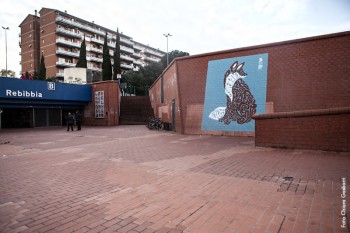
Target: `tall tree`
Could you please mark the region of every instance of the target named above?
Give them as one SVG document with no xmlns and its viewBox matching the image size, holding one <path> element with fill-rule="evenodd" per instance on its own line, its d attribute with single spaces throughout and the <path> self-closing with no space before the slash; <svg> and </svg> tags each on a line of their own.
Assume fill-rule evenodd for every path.
<svg viewBox="0 0 350 233">
<path fill-rule="evenodd" d="M 174 50 L 168 53 L 169 65 L 176 57 L 189 56 L 189 53 L 187 52 L 185 52 L 177 50 Z M 161 59 L 161 63 L 162 63 L 164 68 L 168 67 L 167 66 L 167 55 L 165 54 Z"/>
<path fill-rule="evenodd" d="M 81 44 L 80 51 L 80 53 L 78 61 L 76 65 L 76 67 L 85 68 L 87 68 L 86 51 L 85 35 L 84 34 L 84 38 Z"/>
<path fill-rule="evenodd" d="M 10 70 L 8 70 L 2 69 L 0 72 L 0 76 L 5 77 L 15 77 L 16 75 L 14 71 Z"/>
<path fill-rule="evenodd" d="M 44 58 L 44 54 L 42 53 L 40 64 L 39 72 L 38 76 L 39 80 L 45 80 L 46 78 L 46 68 Z"/>
<path fill-rule="evenodd" d="M 109 53 L 109 49 L 107 39 L 107 32 L 106 32 L 104 40 L 103 51 L 103 55 L 102 72 L 102 79 L 105 80 L 111 80 L 112 76 L 112 67 Z"/>
<path fill-rule="evenodd" d="M 148 89 L 152 84 L 161 74 L 167 66 L 166 65 L 166 55 L 158 62 L 152 62 L 148 64 L 148 65 L 144 67 L 139 67 L 141 68 L 137 71 L 127 71 L 123 76 L 121 82 L 126 83 L 128 87 L 129 86 L 135 87 L 136 93 L 136 95 L 145 95 L 147 91 L 147 87 Z M 180 50 L 175 50 L 169 53 L 170 62 L 171 61 L 177 57 L 188 56 L 189 54 L 190 53 L 179 51 Z M 134 88 L 131 92 L 133 93 Z"/>
<path fill-rule="evenodd" d="M 117 29 L 116 46 L 115 45 L 114 58 L 113 56 L 114 60 L 113 68 L 114 76 L 114 80 L 118 79 L 117 78 L 117 74 L 121 74 L 122 70 L 121 69 L 120 49 L 120 40 L 119 29 Z"/>
</svg>

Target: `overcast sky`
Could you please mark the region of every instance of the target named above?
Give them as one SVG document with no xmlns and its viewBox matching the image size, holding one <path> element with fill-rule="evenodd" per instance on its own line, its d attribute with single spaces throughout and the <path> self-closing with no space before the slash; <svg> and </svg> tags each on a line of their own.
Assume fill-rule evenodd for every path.
<svg viewBox="0 0 350 233">
<path fill-rule="evenodd" d="M 7 31 L 8 69 L 15 71 L 18 77 L 21 69 L 18 43 L 20 30 L 19 25 L 28 14 L 34 14 L 34 9 L 39 11 L 43 7 L 57 9 L 88 21 L 93 21 L 97 24 L 115 30 L 119 27 L 120 31 L 137 41 L 167 52 L 167 41 L 163 34 L 170 33 L 169 41 L 169 51 L 176 50 L 187 52 L 191 55 L 287 40 L 345 31 L 350 31 L 350 0 L 142 0 L 62 0 L 58 1 L 42 0 L 29 1 L 25 0 L 1 0 L 0 17 L 1 26 L 11 28 Z M 5 41 L 5 30 L 1 28 L 0 39 L 0 69 L 5 69 L 6 64 Z"/>
</svg>

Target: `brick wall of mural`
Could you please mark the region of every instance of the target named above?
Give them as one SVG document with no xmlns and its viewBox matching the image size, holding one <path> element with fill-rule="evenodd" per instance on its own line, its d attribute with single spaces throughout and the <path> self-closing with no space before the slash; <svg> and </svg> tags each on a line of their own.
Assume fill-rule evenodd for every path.
<svg viewBox="0 0 350 233">
<path fill-rule="evenodd" d="M 150 89 L 150 95 L 153 99 L 152 105 L 155 112 L 162 112 L 167 111 L 167 116 L 171 118 L 171 112 L 175 114 L 176 124 L 175 128 L 177 132 L 187 134 L 204 134 L 238 136 L 255 136 L 257 142 L 261 141 L 261 137 L 268 128 L 264 114 L 268 114 L 268 124 L 272 124 L 283 116 L 295 118 L 295 123 L 306 117 L 317 117 L 312 112 L 321 112 L 323 117 L 333 121 L 323 126 L 322 132 L 327 132 L 327 128 L 333 127 L 337 124 L 337 128 L 342 130 L 334 133 L 330 139 L 334 144 L 332 148 L 336 148 L 337 141 L 350 144 L 350 135 L 344 130 L 349 128 L 348 121 L 342 121 L 332 122 L 338 117 L 327 117 L 327 114 L 349 116 L 350 108 L 350 31 L 340 33 L 249 47 L 196 55 L 177 59 L 173 61 L 161 76 Z M 269 132 L 270 144 L 265 139 L 261 145 L 283 146 L 287 139 L 281 140 L 281 134 L 289 135 L 288 141 L 302 141 L 302 135 L 277 131 L 282 128 L 271 127 L 275 132 Z M 313 144 L 321 145 L 321 140 L 316 137 L 308 140 L 308 145 L 300 148 L 322 148 Z M 257 124 L 264 124 L 261 132 L 256 131 Z M 172 111 L 170 104 L 173 99 L 177 108 Z M 163 96 L 163 102 L 158 101 L 161 92 Z M 244 104 L 238 107 L 243 95 Z M 291 131 L 294 127 L 283 127 Z M 294 140 L 292 135 L 300 135 Z M 241 97 L 238 93 L 244 93 Z"/>
</svg>

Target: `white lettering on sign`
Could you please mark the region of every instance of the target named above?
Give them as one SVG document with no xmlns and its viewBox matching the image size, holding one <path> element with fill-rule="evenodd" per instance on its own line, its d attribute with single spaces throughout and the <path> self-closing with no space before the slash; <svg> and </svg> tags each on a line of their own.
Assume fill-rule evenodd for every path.
<svg viewBox="0 0 350 233">
<path fill-rule="evenodd" d="M 53 82 L 48 82 L 47 84 L 48 90 L 55 90 L 55 83 Z"/>
<path fill-rule="evenodd" d="M 7 88 L 6 92 L 6 96 L 13 97 L 20 97 L 37 98 L 43 98 L 42 93 L 35 91 L 28 91 L 22 90 L 24 91 L 16 90 L 18 91 L 8 90 Z"/>
</svg>

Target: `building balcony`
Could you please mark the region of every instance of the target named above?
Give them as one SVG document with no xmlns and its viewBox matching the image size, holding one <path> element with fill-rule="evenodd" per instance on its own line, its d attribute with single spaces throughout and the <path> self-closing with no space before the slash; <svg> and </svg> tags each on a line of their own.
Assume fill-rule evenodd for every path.
<svg viewBox="0 0 350 233">
<path fill-rule="evenodd" d="M 83 35 L 72 31 L 61 28 L 56 28 L 56 33 L 59 34 L 67 35 L 77 38 L 82 39 L 83 37 Z"/>
<path fill-rule="evenodd" d="M 64 73 L 56 73 L 56 77 L 64 77 Z"/>
<path fill-rule="evenodd" d="M 165 55 L 161 53 L 154 50 L 146 49 L 144 51 L 145 54 L 148 54 L 159 57 L 160 58 L 164 56 Z"/>
<path fill-rule="evenodd" d="M 130 40 L 122 37 L 120 35 L 120 42 L 126 45 L 133 47 L 134 44 L 133 41 Z M 108 39 L 112 39 L 112 40 L 116 41 L 116 35 L 112 35 L 108 34 L 107 37 Z"/>
<path fill-rule="evenodd" d="M 157 62 L 161 60 L 159 59 L 158 59 L 151 57 L 145 57 L 144 60 L 150 62 Z"/>
<path fill-rule="evenodd" d="M 131 48 L 127 48 L 129 47 L 123 46 L 121 44 L 120 49 L 120 50 L 128 53 L 132 53 L 130 54 L 134 53 L 134 50 Z M 104 41 L 94 38 L 91 38 L 91 41 L 96 43 L 99 44 L 103 45 L 104 43 Z M 114 50 L 115 48 L 115 43 L 108 43 L 108 46 Z"/>
<path fill-rule="evenodd" d="M 62 39 L 56 39 L 56 43 L 59 44 L 68 45 L 74 47 L 79 48 L 81 47 L 81 43 L 77 43 L 69 41 Z"/>
<path fill-rule="evenodd" d="M 142 47 L 134 44 L 133 48 L 135 48 L 133 49 L 137 51 L 141 51 L 144 49 Z"/>
<path fill-rule="evenodd" d="M 56 50 L 56 54 L 60 55 L 64 55 L 78 58 L 79 57 L 79 53 L 69 52 L 71 51 L 60 50 Z"/>
<path fill-rule="evenodd" d="M 92 57 L 87 57 L 87 59 L 86 57 L 87 61 L 92 61 L 102 63 L 103 61 L 103 59 L 102 58 Z"/>
<path fill-rule="evenodd" d="M 137 59 L 139 59 L 143 57 L 142 55 L 137 53 L 133 53 L 132 55 L 131 53 L 131 56 Z"/>
<path fill-rule="evenodd" d="M 74 20 L 70 20 L 65 18 L 61 16 L 57 16 L 56 18 L 56 22 L 57 22 L 67 25 L 73 26 L 90 32 L 104 36 L 105 34 L 105 32 L 100 30 L 98 30 L 90 26 L 86 25 L 85 25 Z"/>
<path fill-rule="evenodd" d="M 89 51 L 95 52 L 100 54 L 104 54 L 103 53 L 102 49 L 99 49 L 91 47 L 90 46 Z M 88 51 L 88 48 L 87 49 Z"/>
<path fill-rule="evenodd" d="M 127 45 L 131 47 L 135 46 L 134 45 L 133 41 L 128 40 L 124 38 L 120 38 L 120 42 Z"/>
<path fill-rule="evenodd" d="M 75 67 L 76 65 L 77 64 L 67 62 L 57 61 L 56 64 L 56 66 L 71 67 Z"/>
<path fill-rule="evenodd" d="M 92 37 L 91 40 L 91 42 L 95 42 L 95 43 L 103 45 L 104 43 L 104 41 L 102 40 L 97 39 Z"/>
<path fill-rule="evenodd" d="M 123 63 L 121 65 L 122 68 L 131 69 L 133 69 L 133 65 L 130 65 Z"/>
<path fill-rule="evenodd" d="M 121 45 L 120 48 L 120 50 L 128 53 L 133 54 L 134 52 L 134 50 L 132 49 Z"/>
<path fill-rule="evenodd" d="M 122 55 L 119 57 L 123 60 L 129 61 L 130 62 L 134 62 L 134 59 L 128 56 Z"/>
<path fill-rule="evenodd" d="M 134 60 L 133 64 L 140 66 L 141 66 L 144 64 L 140 61 L 136 60 Z"/>
</svg>

